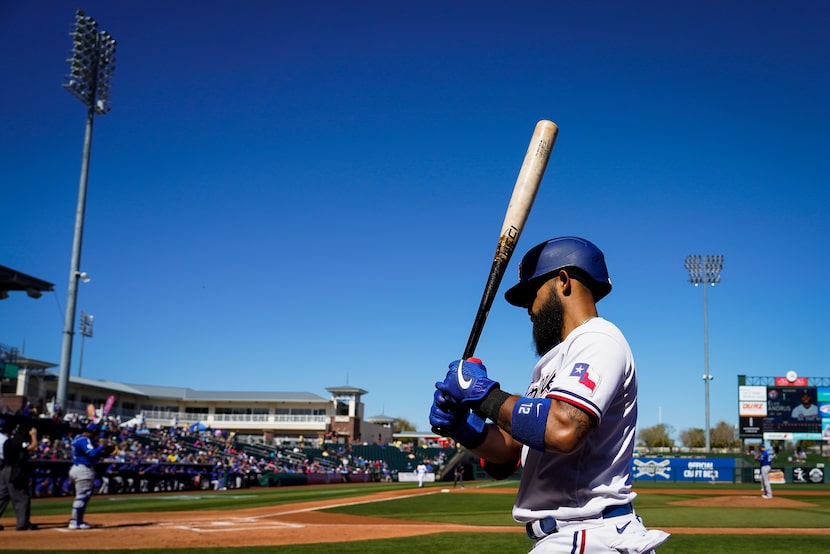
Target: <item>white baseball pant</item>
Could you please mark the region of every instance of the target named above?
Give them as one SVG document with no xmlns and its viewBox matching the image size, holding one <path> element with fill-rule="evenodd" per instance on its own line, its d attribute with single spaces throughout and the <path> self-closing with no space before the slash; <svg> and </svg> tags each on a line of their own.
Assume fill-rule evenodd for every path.
<svg viewBox="0 0 830 554">
<path fill-rule="evenodd" d="M 607 554 L 611 552 L 618 552 L 622 554 L 649 554 L 666 541 L 670 535 L 660 530 L 648 530 L 634 512 L 623 516 L 575 521 L 558 522 L 558 530 L 548 536 L 536 541 L 532 549 L 532 554 L 552 553 L 561 554 Z"/>
</svg>

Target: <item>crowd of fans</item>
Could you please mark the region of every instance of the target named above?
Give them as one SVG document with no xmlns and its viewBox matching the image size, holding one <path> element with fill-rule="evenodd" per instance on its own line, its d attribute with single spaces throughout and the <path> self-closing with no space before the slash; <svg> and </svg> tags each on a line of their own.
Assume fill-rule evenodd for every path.
<svg viewBox="0 0 830 554">
<path fill-rule="evenodd" d="M 386 460 L 371 460 L 352 454 L 348 445 L 329 445 L 319 456 L 309 457 L 302 448 L 283 450 L 258 443 L 251 444 L 240 441 L 233 432 L 172 426 L 167 428 L 148 429 L 142 422 L 136 426 L 122 426 L 117 418 L 109 418 L 101 423 L 100 438 L 118 446 L 99 468 L 95 488 L 96 494 L 105 494 L 238 489 L 258 485 L 263 474 L 304 474 L 319 482 L 322 475 L 328 476 L 325 482 L 348 481 L 391 481 L 397 479 L 397 470 L 390 468 Z M 32 494 L 37 497 L 72 495 L 72 486 L 66 473 L 72 459 L 71 448 L 72 440 L 90 420 L 79 413 L 53 419 L 51 427 L 44 425 L 44 419 L 17 413 L 33 422 L 40 421 L 40 439 L 37 450 L 30 457 L 34 467 Z M 433 460 L 424 460 L 430 467 L 436 469 L 445 463 L 446 457 L 442 454 Z"/>
</svg>

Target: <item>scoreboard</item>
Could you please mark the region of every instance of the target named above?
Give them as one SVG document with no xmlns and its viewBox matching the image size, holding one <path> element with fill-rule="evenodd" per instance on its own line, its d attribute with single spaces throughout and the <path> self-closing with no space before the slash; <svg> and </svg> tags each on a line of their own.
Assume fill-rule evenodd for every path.
<svg viewBox="0 0 830 554">
<path fill-rule="evenodd" d="M 830 440 L 830 387 L 807 386 L 807 379 L 799 379 L 789 375 L 784 378 L 776 378 L 773 385 L 739 385 L 739 411 L 740 421 L 739 434 L 741 438 L 755 438 L 767 440 Z"/>
</svg>

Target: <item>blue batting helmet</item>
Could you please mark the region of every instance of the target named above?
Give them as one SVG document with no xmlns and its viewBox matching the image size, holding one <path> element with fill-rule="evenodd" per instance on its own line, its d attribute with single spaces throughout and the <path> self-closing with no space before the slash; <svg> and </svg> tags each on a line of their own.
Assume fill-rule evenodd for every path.
<svg viewBox="0 0 830 554">
<path fill-rule="evenodd" d="M 519 283 L 506 291 L 504 297 L 510 304 L 520 307 L 528 307 L 533 301 L 538 288 L 548 279 L 551 274 L 562 269 L 577 268 L 583 274 L 571 276 L 584 283 L 592 292 L 595 301 L 599 301 L 611 291 L 612 286 L 603 254 L 598 247 L 589 241 L 578 237 L 561 237 L 544 242 L 530 249 L 519 263 Z"/>
</svg>

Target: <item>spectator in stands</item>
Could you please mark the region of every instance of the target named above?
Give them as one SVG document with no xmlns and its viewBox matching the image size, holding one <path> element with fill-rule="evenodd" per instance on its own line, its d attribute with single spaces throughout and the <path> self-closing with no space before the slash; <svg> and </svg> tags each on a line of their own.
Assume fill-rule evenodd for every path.
<svg viewBox="0 0 830 554">
<path fill-rule="evenodd" d="M 115 419 L 104 423 L 118 447 L 107 459 L 109 465 L 102 467 L 92 492 L 127 493 L 206 488 L 221 482 L 225 488 L 243 488 L 258 483 L 258 476 L 264 473 L 316 473 L 347 480 L 396 480 L 399 461 L 407 456 L 402 450 L 391 445 L 377 458 L 396 457 L 394 469 L 383 459 L 373 459 L 347 445 L 328 445 L 330 451 L 309 449 L 296 451 L 246 448 L 247 442 L 235 435 L 233 441 L 210 430 L 199 432 L 164 429 L 142 430 L 118 426 Z M 64 462 L 72 459 L 72 437 L 82 432 L 84 417 L 69 412 L 63 420 L 49 422 L 55 424 L 54 431 L 70 429 L 67 435 L 53 433 L 51 439 L 45 435 L 35 455 L 37 459 Z M 63 472 L 64 464 L 39 464 L 35 484 L 36 496 L 59 496 L 72 494 L 70 481 Z M 439 470 L 446 460 L 446 453 L 440 452 L 431 457 L 410 454 L 410 470 L 420 460 L 426 465 L 433 464 Z"/>
</svg>

